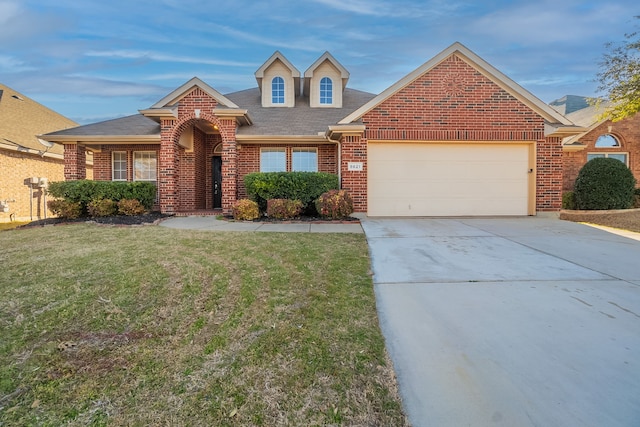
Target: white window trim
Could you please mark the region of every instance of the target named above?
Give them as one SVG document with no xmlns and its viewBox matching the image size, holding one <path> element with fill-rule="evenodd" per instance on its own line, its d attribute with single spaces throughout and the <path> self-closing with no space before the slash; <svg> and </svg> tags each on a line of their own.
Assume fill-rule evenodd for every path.
<svg viewBox="0 0 640 427">
<path fill-rule="evenodd" d="M 133 181 L 146 182 L 157 182 L 158 170 L 158 153 L 155 151 L 135 151 L 134 150 L 132 159 L 133 161 Z M 136 176 L 136 154 L 152 154 L 154 155 L 156 160 L 155 175 L 154 179 L 137 179 Z"/>
<path fill-rule="evenodd" d="M 294 167 L 294 153 L 296 150 L 300 150 L 300 152 L 315 152 L 315 171 L 313 172 L 317 172 L 319 168 L 318 167 L 318 160 L 319 162 L 318 153 L 318 148 L 316 147 L 293 147 L 291 150 L 291 171 L 297 171 Z"/>
<path fill-rule="evenodd" d="M 127 151 L 113 151 L 111 154 L 112 181 L 127 181 L 128 169 L 128 158 Z M 124 154 L 125 174 L 125 178 L 123 179 L 116 179 L 115 176 L 115 155 L 116 153 L 120 153 Z"/>
<path fill-rule="evenodd" d="M 610 154 L 611 155 L 625 155 L 625 160 L 624 164 L 628 167 L 629 167 L 629 152 L 613 151 L 597 151 L 595 152 L 588 152 L 587 155 L 587 160 L 590 154 L 591 155 L 604 155 L 605 158 L 608 158 Z M 616 147 L 610 147 L 613 148 L 618 148 Z"/>
<path fill-rule="evenodd" d="M 263 169 L 263 165 L 262 156 L 263 152 L 282 152 L 284 155 L 284 168 L 282 171 L 283 172 L 287 172 L 287 149 L 284 147 L 265 147 L 260 149 L 260 163 L 259 168 L 260 172 L 265 172 Z M 278 171 L 267 171 L 270 172 L 282 172 Z"/>
</svg>

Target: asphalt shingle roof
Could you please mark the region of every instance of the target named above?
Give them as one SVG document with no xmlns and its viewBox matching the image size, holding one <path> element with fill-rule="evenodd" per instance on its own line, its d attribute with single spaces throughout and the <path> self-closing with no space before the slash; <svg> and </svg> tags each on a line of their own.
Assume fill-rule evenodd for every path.
<svg viewBox="0 0 640 427">
<path fill-rule="evenodd" d="M 160 135 L 160 126 L 156 121 L 139 114 L 124 117 L 95 123 L 64 130 L 53 132 L 46 135 L 51 136 L 61 136 L 65 135 L 82 136 L 100 136 L 107 135 L 122 136 L 145 135 Z"/>
<path fill-rule="evenodd" d="M 319 132 L 325 132 L 328 125 L 334 124 L 373 98 L 374 94 L 352 89 L 346 89 L 343 93 L 343 108 L 310 108 L 308 97 L 297 97 L 295 107 L 290 108 L 278 107 L 264 108 L 261 104 L 261 96 L 258 87 L 224 95 L 241 108 L 247 110 L 253 124 L 249 126 L 243 126 L 238 129 L 238 135 L 296 136 L 317 136 Z M 58 131 L 47 134 L 49 136 L 109 136 L 160 135 L 160 125 L 153 120 L 140 114 L 129 116 Z"/>
</svg>

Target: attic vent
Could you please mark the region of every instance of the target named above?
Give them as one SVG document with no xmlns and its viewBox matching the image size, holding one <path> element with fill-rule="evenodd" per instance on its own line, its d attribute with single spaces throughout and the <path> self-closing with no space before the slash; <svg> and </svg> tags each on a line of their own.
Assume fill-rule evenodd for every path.
<svg viewBox="0 0 640 427">
<path fill-rule="evenodd" d="M 12 98 L 14 98 L 21 101 L 24 101 L 24 99 L 17 95 L 12 95 Z"/>
</svg>

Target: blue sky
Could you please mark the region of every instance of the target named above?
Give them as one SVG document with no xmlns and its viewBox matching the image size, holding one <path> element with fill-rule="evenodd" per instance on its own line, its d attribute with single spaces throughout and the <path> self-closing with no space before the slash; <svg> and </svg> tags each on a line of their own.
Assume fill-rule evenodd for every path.
<svg viewBox="0 0 640 427">
<path fill-rule="evenodd" d="M 327 50 L 351 72 L 349 87 L 375 93 L 380 92 L 456 41 L 460 42 L 545 102 L 549 102 L 566 94 L 596 96 L 595 78 L 605 43 L 622 41 L 625 34 L 638 28 L 640 9 L 636 0 L 537 0 L 462 0 L 274 0 L 270 1 L 242 0 L 217 1 L 187 0 L 0 0 L 0 82 L 82 124 L 132 114 L 151 105 L 196 75 L 222 93 L 256 87 L 254 72 L 278 49 L 302 72 Z"/>
</svg>

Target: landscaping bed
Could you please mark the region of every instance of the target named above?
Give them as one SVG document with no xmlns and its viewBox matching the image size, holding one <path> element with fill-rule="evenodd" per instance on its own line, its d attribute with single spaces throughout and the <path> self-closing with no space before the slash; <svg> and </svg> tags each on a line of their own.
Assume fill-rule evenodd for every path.
<svg viewBox="0 0 640 427">
<path fill-rule="evenodd" d="M 626 209 L 622 210 L 561 210 L 560 215 L 560 219 L 576 222 L 584 222 L 611 227 L 637 232 L 640 232 L 640 209 Z"/>
</svg>

